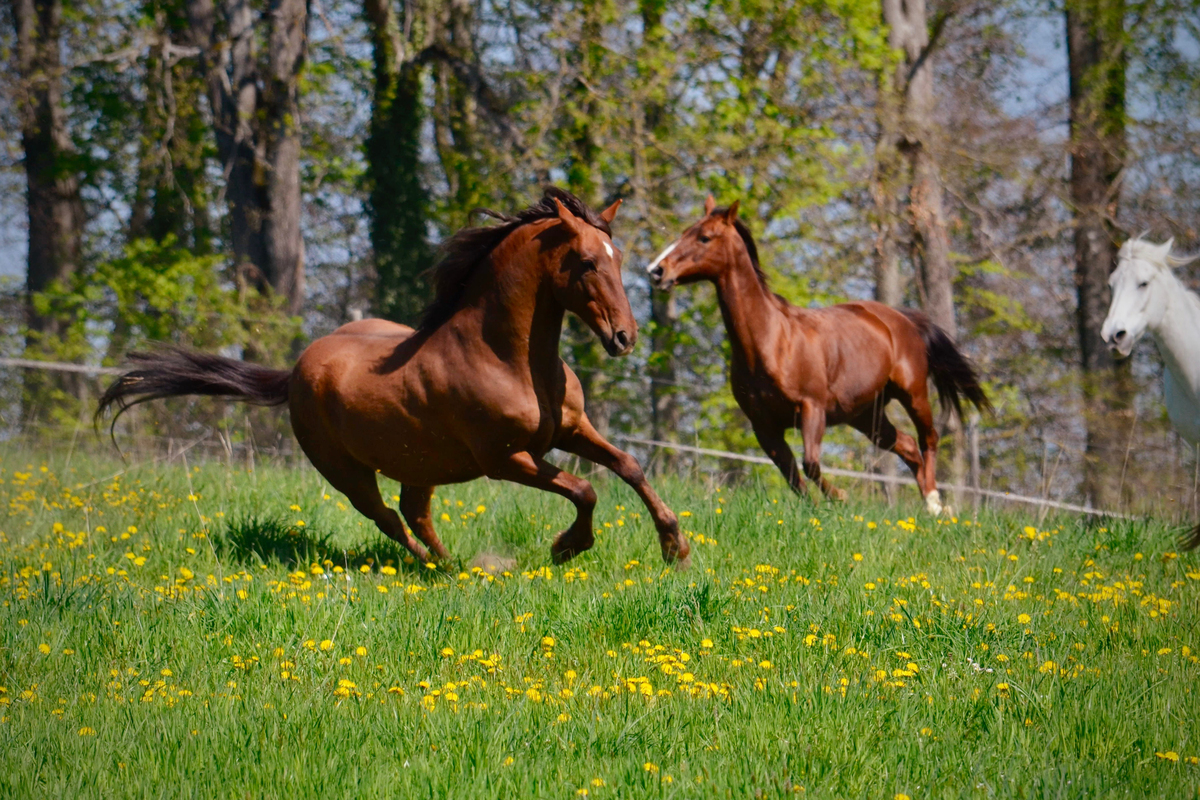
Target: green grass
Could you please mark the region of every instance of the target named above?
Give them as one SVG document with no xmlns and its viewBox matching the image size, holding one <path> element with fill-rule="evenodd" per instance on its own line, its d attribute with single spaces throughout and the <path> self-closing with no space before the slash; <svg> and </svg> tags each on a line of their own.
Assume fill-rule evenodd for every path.
<svg viewBox="0 0 1200 800">
<path fill-rule="evenodd" d="M 598 479 L 597 546 L 564 568 L 549 565 L 548 542 L 572 517 L 566 501 L 509 484 L 481 482 L 438 490 L 442 538 L 463 562 L 446 572 L 410 563 L 309 469 L 260 468 L 251 474 L 215 463 L 190 468 L 162 462 L 92 483 L 122 468 L 115 460 L 50 458 L 46 463 L 10 453 L 0 465 L 0 796 L 507 797 L 739 797 L 1195 797 L 1200 780 L 1200 666 L 1200 566 L 1194 554 L 1172 554 L 1174 530 L 1165 524 L 1052 519 L 1033 529 L 1033 517 L 988 513 L 973 522 L 933 522 L 915 506 L 814 505 L 786 495 L 771 480 L 722 489 L 675 479 L 655 482 L 694 539 L 694 565 L 686 573 L 663 569 L 653 529 L 632 493 L 616 481 Z M 481 551 L 515 557 L 513 573 L 489 578 L 465 566 Z"/>
</svg>

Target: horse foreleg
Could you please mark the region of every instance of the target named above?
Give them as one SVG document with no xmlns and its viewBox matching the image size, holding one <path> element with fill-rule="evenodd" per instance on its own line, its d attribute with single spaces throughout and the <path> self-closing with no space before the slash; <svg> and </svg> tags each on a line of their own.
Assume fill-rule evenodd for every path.
<svg viewBox="0 0 1200 800">
<path fill-rule="evenodd" d="M 404 484 L 401 489 L 399 506 L 401 513 L 414 534 L 431 550 L 438 560 L 444 561 L 449 559 L 449 553 L 436 534 L 432 521 L 430 505 L 434 487 L 420 487 Z"/>
<path fill-rule="evenodd" d="M 597 497 L 593 488 L 589 482 L 564 471 L 526 451 L 520 451 L 490 465 L 485 464 L 485 474 L 492 479 L 506 480 L 557 494 L 570 500 L 577 508 L 577 517 L 573 524 L 557 536 L 551 548 L 551 555 L 554 563 L 562 563 L 591 548 L 594 542 L 592 519 Z"/>
<path fill-rule="evenodd" d="M 793 491 L 802 496 L 808 496 L 808 489 L 801 478 L 796 460 L 793 453 L 786 440 L 784 428 L 769 427 L 765 425 L 753 424 L 753 429 L 757 440 L 764 451 L 785 477 L 789 486 Z"/>
<path fill-rule="evenodd" d="M 845 500 L 847 495 L 845 491 L 832 486 L 821 473 L 820 460 L 823 436 L 826 428 L 826 414 L 823 408 L 814 403 L 806 401 L 800 405 L 801 431 L 804 445 L 803 466 L 805 474 L 818 485 L 827 498 L 838 500 Z"/>
<path fill-rule="evenodd" d="M 658 533 L 663 560 L 669 563 L 677 561 L 681 569 L 689 565 L 690 545 L 685 537 L 680 533 L 676 516 L 657 495 L 647 480 L 636 459 L 604 440 L 587 419 L 583 418 L 579 426 L 557 444 L 560 449 L 580 456 L 612 471 L 635 490 L 650 513 Z"/>
</svg>

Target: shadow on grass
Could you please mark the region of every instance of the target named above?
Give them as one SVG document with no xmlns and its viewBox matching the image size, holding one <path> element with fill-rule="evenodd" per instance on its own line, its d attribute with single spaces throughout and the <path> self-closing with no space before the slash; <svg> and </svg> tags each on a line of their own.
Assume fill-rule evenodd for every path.
<svg viewBox="0 0 1200 800">
<path fill-rule="evenodd" d="M 416 561 L 408 551 L 391 540 L 381 539 L 344 548 L 333 545 L 331 534 L 318 532 L 306 526 L 298 526 L 281 517 L 248 514 L 229 521 L 224 532 L 217 536 L 215 543 L 222 557 L 249 564 L 277 564 L 295 569 L 320 564 L 328 568 L 339 566 L 346 570 L 362 571 L 363 566 L 372 572 L 389 565 L 399 572 L 426 574 L 434 572 Z"/>
</svg>

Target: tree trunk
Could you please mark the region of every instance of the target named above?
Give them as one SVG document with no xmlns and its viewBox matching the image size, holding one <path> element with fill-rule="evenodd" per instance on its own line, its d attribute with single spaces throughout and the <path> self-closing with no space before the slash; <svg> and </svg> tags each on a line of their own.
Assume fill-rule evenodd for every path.
<svg viewBox="0 0 1200 800">
<path fill-rule="evenodd" d="M 410 324 L 415 323 L 426 300 L 421 274 L 433 264 L 433 254 L 427 238 L 428 201 L 421 183 L 420 140 L 423 112 L 420 96 L 420 67 L 413 62 L 414 49 L 402 34 L 402 24 L 390 0 L 364 0 L 364 14 L 370 26 L 375 82 L 371 124 L 366 147 L 367 158 L 368 208 L 377 279 L 375 309 L 381 316 Z M 402 22 L 413 36 L 421 34 L 412 17 Z M 412 15 L 414 3 L 405 6 Z"/>
<path fill-rule="evenodd" d="M 1110 301 L 1107 281 L 1116 257 L 1114 221 L 1117 211 L 1121 172 L 1126 158 L 1124 12 L 1124 0 L 1071 0 L 1066 7 L 1067 48 L 1069 61 L 1071 197 L 1075 218 L 1074 255 L 1077 296 L 1077 323 L 1081 361 L 1085 422 L 1087 429 L 1084 488 L 1091 503 L 1102 508 L 1117 508 L 1121 501 L 1120 473 L 1131 422 L 1132 382 L 1127 363 L 1117 366 L 1099 334 Z"/>
<path fill-rule="evenodd" d="M 252 4 L 247 0 L 223 0 L 219 11 L 224 23 L 224 36 L 218 35 L 217 10 L 212 0 L 186 0 L 193 45 L 199 46 L 206 76 L 218 154 L 226 178 L 225 193 L 229 208 L 229 241 L 240 279 L 264 293 L 283 295 L 288 313 L 298 312 L 304 300 L 304 250 L 300 227 L 299 130 L 298 83 L 307 50 L 307 7 L 304 0 L 270 0 L 265 84 L 259 65 Z"/>
<path fill-rule="evenodd" d="M 929 49 L 931 43 L 924 0 L 883 0 L 883 15 L 888 27 L 891 47 L 903 51 L 904 59 L 898 67 L 895 86 L 901 94 L 898 133 L 895 146 L 906 160 L 910 177 L 909 204 L 913 261 L 918 267 L 923 305 L 931 320 L 953 338 L 957 338 L 957 324 L 953 298 L 954 269 L 951 263 L 949 239 L 944 207 L 944 194 L 934 152 L 936 132 L 933 64 Z M 965 438 L 961 422 L 943 407 L 939 426 L 953 443 L 951 458 L 951 483 L 962 484 L 966 476 Z M 886 248 L 895 247 L 894 241 L 885 244 L 880 260 L 894 257 Z M 897 101 L 889 98 L 884 103 L 893 108 Z M 885 279 L 896 280 L 885 272 Z"/>
<path fill-rule="evenodd" d="M 271 23 L 267 78 L 263 93 L 263 130 L 266 171 L 266 210 L 263 221 L 266 282 L 275 293 L 285 298 L 287 311 L 294 316 L 301 310 L 304 298 L 304 245 L 301 233 L 300 136 L 299 80 L 306 57 L 308 13 L 306 0 L 271 0 L 269 7 Z"/>
<path fill-rule="evenodd" d="M 60 39 L 63 10 L 61 0 L 10 0 L 16 39 L 16 61 L 20 85 L 18 100 L 27 187 L 28 243 L 26 294 L 27 350 L 38 350 L 44 344 L 52 344 L 62 329 L 59 320 L 36 313 L 33 297 L 58 281 L 66 281 L 79 266 L 84 219 L 77 175 L 72 170 L 73 149 L 66 127 L 66 116 L 62 84 L 63 68 L 60 56 Z M 25 371 L 25 417 L 29 419 L 40 415 L 37 409 L 44 408 L 48 391 L 70 391 L 71 381 L 34 370 Z"/>
<path fill-rule="evenodd" d="M 29 233 L 27 283 L 27 296 L 43 291 L 52 283 L 68 278 L 77 269 L 81 248 L 83 217 L 78 178 L 71 170 L 70 160 L 74 152 L 67 130 L 62 90 L 63 69 L 60 58 L 60 34 L 62 7 L 60 0 L 11 0 L 17 38 L 17 67 L 22 82 L 19 105 L 26 177 Z M 53 335 L 57 333 L 56 321 L 38 315 L 29 303 L 28 321 L 31 332 Z"/>
</svg>

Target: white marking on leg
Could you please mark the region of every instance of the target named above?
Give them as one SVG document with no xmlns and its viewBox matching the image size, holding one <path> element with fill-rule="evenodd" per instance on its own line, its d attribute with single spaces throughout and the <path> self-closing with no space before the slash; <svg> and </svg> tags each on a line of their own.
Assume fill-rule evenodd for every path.
<svg viewBox="0 0 1200 800">
<path fill-rule="evenodd" d="M 606 242 L 602 242 L 604 248 L 608 256 L 611 257 L 614 255 L 613 250 L 609 244 L 610 243 Z"/>
<path fill-rule="evenodd" d="M 940 492 L 935 488 L 925 495 L 925 499 L 928 511 L 935 516 L 939 515 L 943 509 L 940 499 Z"/>
<path fill-rule="evenodd" d="M 666 247 L 651 263 L 647 268 L 647 272 L 651 271 L 676 248 L 679 243 L 677 240 Z"/>
</svg>

